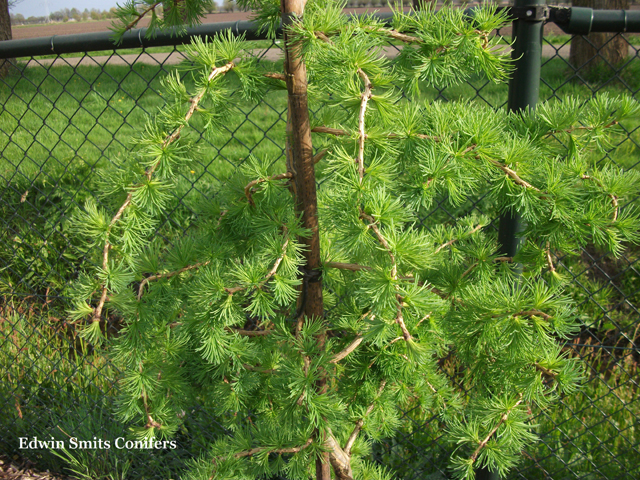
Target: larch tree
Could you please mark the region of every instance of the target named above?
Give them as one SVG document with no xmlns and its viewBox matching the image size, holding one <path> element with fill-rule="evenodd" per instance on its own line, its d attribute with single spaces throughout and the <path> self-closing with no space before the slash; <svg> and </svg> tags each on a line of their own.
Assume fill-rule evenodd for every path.
<svg viewBox="0 0 640 480">
<path fill-rule="evenodd" d="M 583 106 L 576 100 L 540 105 L 536 112 L 510 113 L 467 102 L 427 102 L 422 93 L 427 86 L 459 83 L 479 73 L 497 82 L 507 78 L 512 64 L 491 32 L 507 21 L 507 16 L 486 5 L 469 18 L 460 10 L 423 8 L 410 14 L 395 10 L 390 26 L 371 16 L 345 17 L 342 3 L 331 0 L 242 0 L 239 6 L 256 11 L 256 22 L 273 36 L 280 21 L 284 28 L 284 72 L 269 71 L 243 51 L 243 40 L 226 33 L 211 39 L 195 39 L 186 51 L 191 87 L 178 74 L 165 77 L 165 104 L 133 141 L 130 154 L 101 178 L 101 206 L 90 200 L 75 220 L 75 229 L 86 241 L 95 261 L 73 286 L 75 308 L 69 314 L 95 346 L 105 340 L 100 326 L 108 312 L 124 318 L 118 337 L 106 342 L 124 372 L 118 409 L 123 420 L 139 422 L 136 434 L 143 438 L 174 436 L 194 402 L 215 411 L 224 428 L 205 454 L 194 460 L 186 478 L 251 479 L 279 474 L 291 479 L 391 479 L 394 474 L 369 460 L 372 445 L 404 428 L 400 408 L 416 408 L 437 414 L 455 448 L 450 467 L 456 478 L 472 479 L 480 466 L 505 473 L 535 439 L 531 407 L 551 408 L 560 395 L 572 394 L 580 382 L 581 364 L 563 351 L 562 342 L 579 328 L 578 314 L 553 263 L 551 251 L 574 252 L 589 241 L 620 254 L 624 242 L 639 242 L 638 212 L 622 205 L 639 192 L 638 174 L 594 161 L 593 151 L 611 148 L 621 121 L 640 113 L 634 99 L 598 96 Z M 154 234 L 171 203 L 173 184 L 198 154 L 198 136 L 189 133 L 196 117 L 210 133 L 218 129 L 231 109 L 230 94 L 254 101 L 275 87 L 287 90 L 286 163 L 273 158 L 249 158 L 213 202 L 202 207 L 196 227 L 174 242 L 159 242 Z M 469 198 L 484 198 L 491 214 L 517 210 L 526 223 L 524 246 L 514 259 L 502 256 L 489 218 L 468 213 L 455 219 L 428 214 L 437 200 L 463 212 Z M 152 2 L 137 2 L 121 10 L 118 35 L 135 26 L 143 10 L 154 11 Z M 193 19 L 202 13 L 196 0 L 179 17 Z M 391 42 L 403 46 L 396 58 L 387 57 L 384 47 Z M 151 17 L 159 26 L 173 21 Z"/>
</svg>

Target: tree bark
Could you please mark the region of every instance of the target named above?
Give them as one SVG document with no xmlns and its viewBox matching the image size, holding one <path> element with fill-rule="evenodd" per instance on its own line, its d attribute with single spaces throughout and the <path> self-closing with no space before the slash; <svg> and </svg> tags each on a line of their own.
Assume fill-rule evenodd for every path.
<svg viewBox="0 0 640 480">
<path fill-rule="evenodd" d="M 306 247 L 304 251 L 305 262 L 300 307 L 302 316 L 308 320 L 312 318 L 322 318 L 324 313 L 323 306 L 322 285 L 320 277 L 320 249 L 317 210 L 316 184 L 307 96 L 307 77 L 306 66 L 300 52 L 300 45 L 290 42 L 287 26 L 302 17 L 306 0 L 281 0 L 281 7 L 283 22 L 285 53 L 284 70 L 288 93 L 287 148 L 288 170 L 294 174 L 296 211 L 302 214 L 302 225 L 310 231 L 310 235 L 299 239 L 300 243 Z M 328 451 L 316 460 L 316 480 L 331 480 L 331 469 Z M 315 386 L 322 393 L 326 387 L 326 379 L 320 379 Z M 321 334 L 316 338 L 321 349 L 324 345 L 325 335 Z"/>
<path fill-rule="evenodd" d="M 8 0 L 0 0 L 0 41 L 8 40 L 12 39 L 11 25 L 8 4 Z M 4 78 L 9 72 L 16 59 L 0 59 L 0 78 Z"/>
<path fill-rule="evenodd" d="M 576 68 L 583 71 L 590 72 L 599 65 L 603 65 L 607 68 L 615 67 L 624 61 L 628 55 L 629 44 L 621 35 L 612 33 L 592 33 L 586 36 L 576 36 L 571 40 L 570 53 L 570 63 Z M 586 7 L 596 9 L 610 9 L 617 10 L 630 8 L 628 0 L 573 0 L 572 5 L 576 7 Z"/>
</svg>

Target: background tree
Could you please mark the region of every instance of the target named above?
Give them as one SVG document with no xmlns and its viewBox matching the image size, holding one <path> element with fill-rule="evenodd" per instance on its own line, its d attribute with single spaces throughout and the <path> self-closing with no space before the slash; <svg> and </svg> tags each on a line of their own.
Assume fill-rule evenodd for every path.
<svg viewBox="0 0 640 480">
<path fill-rule="evenodd" d="M 15 0 L 12 3 L 11 0 L 0 0 L 0 41 L 8 40 L 12 40 L 11 21 L 9 11 L 10 2 L 14 5 L 19 2 Z M 0 78 L 4 78 L 10 71 L 12 63 L 15 62 L 15 59 L 4 59 L 0 61 Z"/>
<path fill-rule="evenodd" d="M 613 68 L 622 63 L 629 56 L 629 43 L 620 34 L 596 32 L 584 36 L 574 36 L 571 41 L 569 61 L 576 68 L 584 69 L 585 72 L 590 72 L 598 66 L 604 65 L 606 69 Z M 630 8 L 628 0 L 572 0 L 572 5 L 576 7 L 586 7 L 596 9 L 605 9 L 622 10 Z"/>
</svg>

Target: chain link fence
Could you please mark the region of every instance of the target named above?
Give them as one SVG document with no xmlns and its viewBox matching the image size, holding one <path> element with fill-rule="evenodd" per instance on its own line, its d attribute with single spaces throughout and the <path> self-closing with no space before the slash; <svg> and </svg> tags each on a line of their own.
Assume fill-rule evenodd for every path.
<svg viewBox="0 0 640 480">
<path fill-rule="evenodd" d="M 69 217 L 91 197 L 101 204 L 105 200 L 96 196 L 103 173 L 127 153 L 132 136 L 163 103 L 161 81 L 183 58 L 181 45 L 86 52 L 84 43 L 66 44 L 65 49 L 76 53 L 24 56 L 23 50 L 12 53 L 12 73 L 0 81 L 0 369 L 1 380 L 0 455 L 25 459 L 44 469 L 95 478 L 101 473 L 112 478 L 176 478 L 190 457 L 196 456 L 222 430 L 206 407 L 194 406 L 176 439 L 178 448 L 159 452 L 133 451 L 78 450 L 66 456 L 46 449 L 20 449 L 20 438 L 117 438 L 127 428 L 110 416 L 120 374 L 105 352 L 94 350 L 77 340 L 65 316 L 68 284 L 82 271 L 85 253 L 68 232 Z M 581 334 L 566 343 L 565 348 L 585 361 L 589 374 L 581 393 L 561 400 L 560 410 L 533 412 L 541 440 L 510 475 L 522 479 L 631 479 L 640 477 L 640 400 L 638 396 L 638 336 L 640 329 L 640 248 L 635 246 L 616 258 L 589 246 L 576 257 L 555 253 L 557 268 L 572 279 L 570 291 L 583 313 Z M 169 242 L 195 226 L 199 206 L 211 200 L 249 155 L 265 156 L 283 161 L 286 114 L 286 93 L 272 90 L 259 105 L 232 98 L 238 110 L 219 132 L 200 137 L 201 158 L 183 173 L 174 192 L 173 204 L 157 233 Z M 604 38 L 568 36 L 556 29 L 547 29 L 542 48 L 541 100 L 560 101 L 571 95 L 586 99 L 599 92 L 626 93 L 640 100 L 640 37 L 632 34 L 611 34 Z M 454 446 L 444 443 L 438 418 L 427 418 L 417 409 L 403 413 L 410 426 L 375 449 L 373 457 L 405 479 L 448 479 L 447 462 Z M 508 88 L 477 78 L 460 86 L 430 89 L 426 97 L 443 101 L 465 99 L 503 109 L 507 103 Z M 608 159 L 626 169 L 638 168 L 640 157 L 640 125 L 627 126 L 626 135 Z M 427 214 L 448 217 L 451 221 L 468 212 L 493 213 L 481 196 L 470 198 L 462 210 L 453 210 L 444 198 Z M 274 72 L 281 68 L 280 42 L 254 39 L 250 51 L 260 62 L 272 62 Z M 623 59 L 612 63 L 608 48 L 626 49 Z M 117 335 L 119 318 L 109 317 L 104 328 Z M 576 63 L 577 42 L 593 54 Z M 399 47 L 388 46 L 390 56 Z"/>
</svg>

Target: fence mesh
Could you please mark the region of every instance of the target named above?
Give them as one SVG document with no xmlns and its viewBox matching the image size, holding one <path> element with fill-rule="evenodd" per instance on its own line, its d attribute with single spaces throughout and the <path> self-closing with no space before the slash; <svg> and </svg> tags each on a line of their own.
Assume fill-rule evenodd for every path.
<svg viewBox="0 0 640 480">
<path fill-rule="evenodd" d="M 69 217 L 91 197 L 101 204 L 106 200 L 96 196 L 103 171 L 126 155 L 132 135 L 163 102 L 161 81 L 183 58 L 180 47 L 158 48 L 17 59 L 13 73 L 0 81 L 0 295 L 0 403 L 4 409 L 0 421 L 0 454 L 10 457 L 16 454 L 53 471 L 81 470 L 88 463 L 113 473 L 114 478 L 176 478 L 188 459 L 198 454 L 221 429 L 206 406 L 194 406 L 177 438 L 178 448 L 157 454 L 138 451 L 113 458 L 98 450 L 83 450 L 64 460 L 45 450 L 19 450 L 19 437 L 59 438 L 63 435 L 91 439 L 98 431 L 103 438 L 120 436 L 123 428 L 110 414 L 119 374 L 106 353 L 88 348 L 77 340 L 64 315 L 68 285 L 82 270 L 85 253 L 68 232 Z M 561 400 L 560 410 L 535 412 L 541 442 L 525 453 L 523 462 L 511 473 L 510 478 L 535 479 L 619 479 L 640 477 L 640 400 L 638 396 L 638 333 L 640 329 L 640 247 L 631 247 L 617 259 L 588 246 L 577 256 L 554 255 L 557 268 L 572 279 L 570 291 L 583 311 L 583 327 L 580 334 L 566 343 L 565 348 L 585 361 L 589 374 L 581 393 Z M 271 91 L 259 105 L 232 98 L 238 110 L 220 131 L 199 138 L 203 159 L 182 175 L 175 190 L 172 207 L 157 232 L 169 242 L 195 225 L 197 206 L 212 199 L 250 154 L 282 160 L 287 101 L 284 92 Z M 594 47 L 592 57 L 579 64 L 569 58 L 573 38 L 557 34 L 544 39 L 540 100 L 560 101 L 570 95 L 586 99 L 599 92 L 626 93 L 640 100 L 640 65 L 638 37 L 617 34 L 597 46 L 588 36 L 579 40 Z M 373 457 L 405 479 L 447 478 L 447 462 L 454 446 L 444 442 L 438 417 L 424 418 L 417 409 L 403 413 L 410 426 L 374 449 Z M 432 90 L 426 95 L 433 100 L 466 99 L 504 109 L 508 88 L 478 78 L 459 86 Z M 638 168 L 640 157 L 640 126 L 629 127 L 616 152 L 606 155 L 623 168 Z M 444 198 L 428 214 L 452 219 L 474 210 L 493 213 L 481 196 L 468 199 L 462 210 L 452 210 Z M 280 62 L 281 49 L 277 41 L 260 41 L 252 45 L 252 54 L 262 62 Z M 612 63 L 601 53 L 608 43 L 625 43 L 629 53 L 620 63 Z M 106 329 L 117 335 L 118 318 L 108 318 Z M 399 47 L 388 46 L 390 56 Z"/>
</svg>

